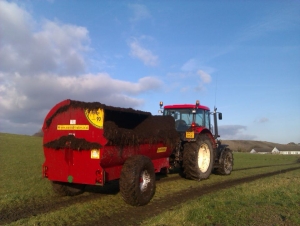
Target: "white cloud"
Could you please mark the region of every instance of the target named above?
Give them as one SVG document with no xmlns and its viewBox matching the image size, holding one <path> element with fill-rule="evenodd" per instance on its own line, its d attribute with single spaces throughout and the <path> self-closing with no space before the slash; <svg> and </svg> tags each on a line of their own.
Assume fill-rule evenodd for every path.
<svg viewBox="0 0 300 226">
<path fill-rule="evenodd" d="M 134 57 L 140 59 L 145 65 L 150 66 L 156 66 L 158 63 L 158 56 L 154 55 L 150 50 L 144 48 L 135 40 L 129 44 L 130 48 L 130 54 Z"/>
<path fill-rule="evenodd" d="M 184 86 L 186 87 L 181 87 L 180 90 L 181 93 L 184 93 L 190 90 L 190 87 L 188 86 Z"/>
<path fill-rule="evenodd" d="M 188 72 L 197 70 L 199 68 L 199 64 L 196 59 L 191 59 L 189 60 L 185 63 L 184 64 L 181 68 L 182 71 L 186 71 Z"/>
<path fill-rule="evenodd" d="M 132 18 L 129 20 L 132 22 L 136 22 L 146 19 L 151 18 L 151 15 L 149 11 L 146 6 L 139 4 L 133 4 L 129 5 L 129 8 L 133 10 L 133 14 L 134 14 Z"/>
<path fill-rule="evenodd" d="M 210 74 L 215 72 L 216 70 L 217 69 L 204 65 L 203 64 L 199 59 L 195 58 L 191 58 L 182 65 L 180 69 L 184 72 L 194 72 L 201 69 L 201 70 L 205 71 L 205 72 Z"/>
<path fill-rule="evenodd" d="M 30 31 L 32 28 L 33 22 L 31 17 L 29 13 L 17 6 L 17 4 L 4 1 L 0 1 L 0 18 L 1 24 L 0 28 L 1 34 L 0 32 L 1 42 L 5 43 L 6 39 L 13 40 L 11 41 L 17 42 L 15 41 L 20 41 L 30 35 Z"/>
<path fill-rule="evenodd" d="M 260 37 L 274 32 L 290 30 L 298 29 L 300 24 L 299 21 L 300 21 L 299 8 L 299 3 L 294 4 L 290 2 L 283 7 L 282 6 L 280 13 L 276 10 L 277 11 L 270 10 L 264 17 L 254 23 L 250 26 L 245 28 L 245 30 L 241 35 L 239 41 L 246 41 Z"/>
<path fill-rule="evenodd" d="M 73 76 L 60 76 L 52 74 L 43 74 L 31 76 L 22 76 L 10 74 L 6 74 L 6 83 L 11 85 L 0 85 L 0 117 L 7 125 L 1 125 L 0 131 L 3 131 L 3 127 L 8 127 L 8 124 L 22 123 L 41 124 L 48 110 L 55 104 L 65 99 L 71 99 L 91 102 L 95 101 L 114 106 L 123 107 L 130 107 L 135 108 L 143 104 L 143 100 L 137 97 L 141 93 L 152 91 L 160 88 L 162 83 L 159 79 L 152 77 L 147 77 L 141 78 L 136 82 L 131 82 L 114 79 L 105 73 L 87 74 L 77 77 Z M 37 131 L 31 131 L 32 134 Z M 44 114 L 38 114 L 42 112 Z"/>
<path fill-rule="evenodd" d="M 173 78 L 175 80 L 179 79 L 183 79 L 187 77 L 189 75 L 188 73 L 176 72 L 170 72 L 166 74 L 168 75 L 167 76 L 170 78 Z"/>
<path fill-rule="evenodd" d="M 219 133 L 222 139 L 235 140 L 253 140 L 257 138 L 257 136 L 246 134 L 243 132 L 247 130 L 247 126 L 239 125 L 222 125 L 224 126 L 219 126 Z"/>
<path fill-rule="evenodd" d="M 261 117 L 263 118 L 256 119 L 255 122 L 260 123 L 265 123 L 269 121 L 269 119 L 265 117 Z"/>
<path fill-rule="evenodd" d="M 200 92 L 205 91 L 205 86 L 201 83 L 199 84 L 197 84 L 199 85 L 194 88 L 195 91 L 199 91 Z"/>
<path fill-rule="evenodd" d="M 189 92 L 187 91 L 196 92 L 201 92 L 206 90 L 206 84 L 210 83 L 212 79 L 210 74 L 208 73 L 211 73 L 215 71 L 215 69 L 210 67 L 205 66 L 201 66 L 197 59 L 191 58 L 185 63 L 183 65 L 180 69 L 181 69 L 181 72 L 169 72 L 167 75 L 169 79 L 170 79 L 172 84 L 177 84 L 173 86 L 177 88 L 181 86 L 180 91 L 183 92 Z M 181 81 L 178 83 L 179 79 Z"/>
<path fill-rule="evenodd" d="M 185 77 L 189 76 L 193 76 L 196 74 L 200 76 L 200 82 L 198 86 L 196 87 L 195 88 L 196 91 L 201 91 L 205 89 L 204 85 L 202 84 L 207 84 L 211 82 L 211 76 L 207 71 L 213 72 L 214 70 L 213 68 L 201 66 L 197 59 L 192 58 L 182 65 L 181 70 L 186 73 L 184 73 Z M 200 70 L 199 68 L 205 68 Z"/>
<path fill-rule="evenodd" d="M 206 84 L 210 83 L 211 82 L 211 78 L 210 74 L 207 73 L 202 70 L 198 70 L 197 73 L 200 77 L 200 82 L 199 82 L 197 87 L 195 87 L 195 90 L 198 91 L 202 91 L 206 90 L 205 85 Z"/>
<path fill-rule="evenodd" d="M 42 22 L 41 27 L 37 27 L 36 24 L 28 13 L 14 3 L 9 3 L 4 1 L 0 1 L 0 41 L 0 59 L 1 63 L 0 68 L 1 72 L 22 72 L 22 74 L 30 74 L 44 72 L 53 72 L 61 74 L 78 74 L 85 71 L 85 62 L 83 57 L 83 53 L 89 50 L 88 46 L 89 42 L 88 32 L 86 28 L 72 25 L 61 24 L 57 22 L 48 21 L 46 20 Z"/>
<path fill-rule="evenodd" d="M 45 20 L 39 26 L 26 11 L 14 3 L 5 2 L 0 0 L 0 105 L 0 131 L 5 132 L 31 134 L 35 133 L 41 128 L 44 118 L 50 109 L 57 103 L 65 99 L 70 99 L 91 102 L 95 101 L 114 106 L 135 108 L 143 104 L 143 99 L 139 98 L 140 94 L 159 89 L 162 84 L 161 80 L 154 77 L 144 77 L 132 82 L 113 78 L 107 73 L 96 73 L 92 74 L 86 72 L 86 59 L 85 55 L 90 49 L 89 34 L 86 28 L 78 26 Z M 157 57 L 150 52 L 133 43 L 133 53 L 136 57 L 140 57 L 144 62 L 152 65 L 157 63 Z"/>
<path fill-rule="evenodd" d="M 211 76 L 207 73 L 201 70 L 199 70 L 198 69 L 197 74 L 200 75 L 201 81 L 204 83 L 210 83 L 211 81 Z"/>
</svg>

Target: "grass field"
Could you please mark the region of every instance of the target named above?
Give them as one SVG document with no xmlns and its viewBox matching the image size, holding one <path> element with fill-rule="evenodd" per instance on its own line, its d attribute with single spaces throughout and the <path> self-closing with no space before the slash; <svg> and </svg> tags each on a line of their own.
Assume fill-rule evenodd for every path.
<svg viewBox="0 0 300 226">
<path fill-rule="evenodd" d="M 42 178 L 41 167 L 44 160 L 42 148 L 42 138 L 36 137 L 0 133 L 0 225 L 82 225 L 86 224 L 109 225 L 119 217 L 119 224 L 128 225 L 263 225 L 300 225 L 300 169 L 299 156 L 265 155 L 257 155 L 245 153 L 234 153 L 234 170 L 230 176 L 221 176 L 212 174 L 208 180 L 198 182 L 184 179 L 176 173 L 170 174 L 165 178 L 161 178 L 157 183 L 156 195 L 146 207 L 131 207 L 124 203 L 118 191 L 118 186 L 117 182 L 104 187 L 88 187 L 83 195 L 72 197 L 60 197 L 54 194 L 48 180 Z M 199 191 L 198 197 L 184 199 L 184 195 L 190 192 Z M 215 189 L 200 196 L 200 191 L 209 189 L 210 187 Z M 173 205 L 174 199 L 181 197 L 181 201 Z M 234 185 L 224 186 L 231 181 L 235 183 Z M 146 214 L 138 214 L 144 210 Z M 258 175 L 263 175 L 259 178 L 254 177 Z M 247 182 L 242 180 L 248 178 Z"/>
<path fill-rule="evenodd" d="M 167 210 L 163 214 L 144 221 L 148 225 L 300 225 L 300 193 L 299 189 L 300 183 L 300 169 L 286 173 L 278 174 L 278 175 L 235 186 L 229 189 L 225 189 L 187 202 L 171 210 Z M 292 160 L 291 156 L 253 155 L 238 153 L 235 155 L 236 165 L 235 169 L 238 170 L 247 167 L 253 167 L 254 169 L 237 172 L 233 172 L 232 176 L 236 177 L 238 172 L 248 176 L 254 173 L 261 174 L 270 170 L 269 168 L 278 169 L 283 169 L 282 164 L 287 164 Z M 263 168 L 254 168 L 256 166 L 263 166 Z M 264 166 L 270 165 L 270 168 Z"/>
</svg>

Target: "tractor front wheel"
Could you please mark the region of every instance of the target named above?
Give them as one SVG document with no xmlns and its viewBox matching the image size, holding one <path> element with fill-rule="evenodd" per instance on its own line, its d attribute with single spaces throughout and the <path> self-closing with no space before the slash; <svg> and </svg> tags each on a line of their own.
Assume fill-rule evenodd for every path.
<svg viewBox="0 0 300 226">
<path fill-rule="evenodd" d="M 223 175 L 230 175 L 233 168 L 233 155 L 231 150 L 227 148 L 222 152 L 219 162 L 220 164 L 218 168 L 217 169 L 217 173 Z"/>
<path fill-rule="evenodd" d="M 154 195 L 155 191 L 155 173 L 153 165 L 151 161 L 148 157 L 140 155 L 136 155 L 127 159 L 122 168 L 119 182 L 121 194 L 125 202 L 133 206 L 140 206 L 145 205 L 150 202 L 150 201 Z"/>
<path fill-rule="evenodd" d="M 184 172 L 186 176 L 186 178 L 191 179 L 197 180 L 206 179 L 209 177 L 212 171 L 213 167 L 214 154 L 211 142 L 208 136 L 204 134 L 201 134 L 196 141 L 197 142 L 189 143 L 184 144 L 183 161 Z"/>
</svg>

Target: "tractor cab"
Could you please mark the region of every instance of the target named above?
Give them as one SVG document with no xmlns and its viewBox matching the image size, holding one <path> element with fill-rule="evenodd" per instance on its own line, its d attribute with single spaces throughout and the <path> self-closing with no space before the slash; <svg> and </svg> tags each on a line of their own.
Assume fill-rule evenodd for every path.
<svg viewBox="0 0 300 226">
<path fill-rule="evenodd" d="M 189 128 L 194 127 L 204 127 L 210 130 L 211 130 L 210 115 L 210 110 L 208 107 L 200 105 L 199 101 L 196 101 L 196 104 L 184 104 L 170 105 L 164 106 L 163 113 L 163 115 L 168 115 L 172 116 L 175 120 L 175 127 L 178 132 L 184 132 L 188 130 Z M 162 102 L 160 103 L 161 107 L 162 107 Z"/>
</svg>

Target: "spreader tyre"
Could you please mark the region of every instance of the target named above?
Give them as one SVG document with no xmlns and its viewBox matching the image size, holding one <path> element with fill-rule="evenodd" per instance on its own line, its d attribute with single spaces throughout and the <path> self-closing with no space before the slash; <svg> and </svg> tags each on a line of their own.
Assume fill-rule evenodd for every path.
<svg viewBox="0 0 300 226">
<path fill-rule="evenodd" d="M 127 159 L 122 168 L 121 173 L 119 184 L 120 184 L 120 191 L 123 198 L 125 202 L 133 206 L 140 206 L 145 205 L 150 202 L 150 201 L 154 195 L 155 191 L 155 173 L 153 165 L 151 161 L 148 157 L 140 155 L 136 155 Z"/>
<path fill-rule="evenodd" d="M 222 153 L 219 162 L 220 164 L 216 171 L 217 171 L 218 174 L 225 175 L 230 175 L 233 168 L 233 155 L 230 149 L 226 148 Z"/>
<path fill-rule="evenodd" d="M 198 138 L 196 142 L 191 143 L 187 143 L 184 145 L 183 162 L 184 172 L 186 176 L 186 178 L 196 180 L 207 179 L 210 175 L 212 171 L 213 167 L 214 154 L 213 151 L 212 145 L 210 139 L 204 134 L 198 136 Z"/>
<path fill-rule="evenodd" d="M 78 195 L 84 192 L 85 185 L 83 184 L 77 184 L 62 182 L 52 181 L 53 190 L 58 194 L 61 196 L 73 196 Z"/>
</svg>

